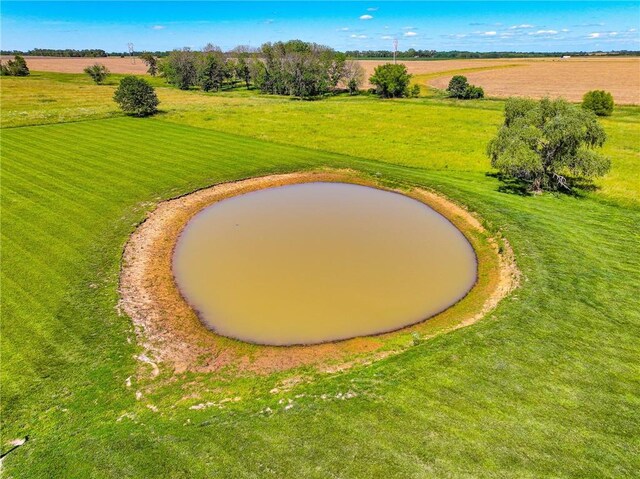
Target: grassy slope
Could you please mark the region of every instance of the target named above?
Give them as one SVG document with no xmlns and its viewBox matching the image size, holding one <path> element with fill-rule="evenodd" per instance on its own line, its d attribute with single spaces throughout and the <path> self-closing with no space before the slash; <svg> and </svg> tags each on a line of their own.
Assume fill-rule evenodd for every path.
<svg viewBox="0 0 640 479">
<path fill-rule="evenodd" d="M 631 477 L 640 465 L 639 457 L 640 325 L 639 283 L 638 208 L 598 200 L 550 196 L 527 198 L 498 192 L 499 183 L 478 167 L 465 172 L 459 164 L 442 171 L 373 161 L 394 152 L 398 144 L 380 143 L 356 157 L 322 152 L 324 132 L 300 133 L 314 149 L 305 149 L 179 124 L 172 122 L 123 118 L 2 130 L 2 327 L 3 441 L 29 432 L 33 440 L 6 459 L 9 477 L 301 477 L 427 477 L 625 477 Z M 472 327 L 427 342 L 391 359 L 341 374 L 320 376 L 310 371 L 297 372 L 314 380 L 287 393 L 268 394 L 283 376 L 233 379 L 198 375 L 136 383 L 129 390 L 124 381 L 136 371 L 130 326 L 115 310 L 119 256 L 126 237 L 153 202 L 212 183 L 262 173 L 302 168 L 315 165 L 351 166 L 403 181 L 431 186 L 468 205 L 507 233 L 527 281 L 491 317 Z M 411 128 L 411 113 L 418 108 L 428 116 L 429 106 L 398 102 L 380 107 L 398 109 L 399 130 Z M 242 400 L 222 409 L 189 410 L 190 405 L 239 395 Z M 610 129 L 637 127 L 638 117 L 631 114 L 610 120 Z M 335 101 L 315 105 L 295 118 L 308 123 Z M 638 155 L 622 132 L 611 147 Z M 476 110 L 435 105 L 454 117 Z M 348 152 L 349 138 L 341 138 L 331 149 Z M 433 142 L 429 155 L 437 158 L 444 145 Z M 360 99 L 334 110 L 359 109 Z M 633 198 L 634 192 L 617 184 L 624 198 Z M 286 412 L 280 398 L 292 399 L 294 407 Z M 335 395 L 351 391 L 356 396 L 343 401 Z M 135 401 L 134 390 L 146 391 L 141 401 Z M 273 101 L 285 109 L 294 102 Z M 220 107 L 213 106 L 210 115 L 220 115 Z M 469 127 L 458 135 L 468 141 Z M 267 406 L 274 414 L 259 414 Z"/>
<path fill-rule="evenodd" d="M 193 91 L 183 92 L 173 88 L 159 87 L 158 92 L 163 112 L 159 119 L 252 137 L 273 142 L 301 146 L 399 164 L 434 169 L 484 172 L 488 169 L 485 148 L 502 121 L 502 101 L 403 100 L 382 102 L 374 98 L 364 96 L 356 98 L 340 97 L 320 102 L 293 101 L 286 98 L 253 95 L 245 91 L 208 95 Z M 5 127 L 120 116 L 111 100 L 117 76 L 109 79 L 111 85 L 97 87 L 82 75 L 41 73 L 26 81 L 7 77 L 0 79 L 3 111 L 0 124 Z M 640 158 L 640 107 L 619 107 L 612 118 L 602 120 L 610 138 L 603 152 L 615 159 L 611 173 L 596 183 L 602 188 L 600 193 L 615 200 L 640 204 L 640 184 L 637 165 Z M 153 82 L 162 86 L 162 80 L 155 78 Z"/>
</svg>

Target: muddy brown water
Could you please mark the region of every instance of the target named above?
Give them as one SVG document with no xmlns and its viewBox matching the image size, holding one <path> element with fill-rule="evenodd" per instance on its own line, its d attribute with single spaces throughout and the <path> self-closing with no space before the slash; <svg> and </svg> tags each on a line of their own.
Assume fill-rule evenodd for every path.
<svg viewBox="0 0 640 479">
<path fill-rule="evenodd" d="M 391 331 L 419 322 L 444 310 L 466 295 L 476 281 L 477 263 L 473 248 L 461 232 L 445 218 L 421 202 L 397 193 L 352 184 L 316 182 L 264 189 L 223 200 L 202 210 L 187 225 L 178 239 L 173 258 L 173 273 L 181 293 L 197 312 L 202 322 L 218 334 L 253 343 L 274 345 L 311 344 Z"/>
</svg>

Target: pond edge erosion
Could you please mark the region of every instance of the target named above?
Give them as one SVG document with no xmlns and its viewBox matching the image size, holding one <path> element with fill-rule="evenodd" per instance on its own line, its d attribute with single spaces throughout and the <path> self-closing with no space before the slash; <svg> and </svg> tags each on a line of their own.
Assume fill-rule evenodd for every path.
<svg viewBox="0 0 640 479">
<path fill-rule="evenodd" d="M 260 373 L 267 373 L 312 365 L 324 370 L 335 370 L 359 362 L 367 362 L 403 350 L 411 344 L 411 333 L 426 338 L 475 323 L 495 307 L 519 282 L 519 275 L 511 249 L 505 239 L 491 236 L 476 217 L 465 209 L 440 195 L 422 188 L 403 189 L 386 186 L 379 180 L 352 170 L 325 169 L 252 178 L 220 184 L 172 199 L 160 202 L 131 235 L 123 253 L 119 292 L 120 296 L 119 308 L 132 319 L 139 343 L 145 350 L 146 355 L 164 363 L 175 372 L 232 370 Z M 173 252 L 180 233 L 192 217 L 204 208 L 223 199 L 266 188 L 311 182 L 340 182 L 372 187 L 402 194 L 422 202 L 446 218 L 463 233 L 474 249 L 478 262 L 477 281 L 467 295 L 446 310 L 421 322 L 392 332 L 306 346 L 268 346 L 251 344 L 218 335 L 206 328 L 181 294 L 174 280 L 172 269 Z"/>
</svg>

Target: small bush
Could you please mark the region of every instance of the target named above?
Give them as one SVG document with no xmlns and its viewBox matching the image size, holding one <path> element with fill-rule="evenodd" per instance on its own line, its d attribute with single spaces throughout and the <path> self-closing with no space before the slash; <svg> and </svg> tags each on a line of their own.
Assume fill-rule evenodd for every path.
<svg viewBox="0 0 640 479">
<path fill-rule="evenodd" d="M 5 64 L 0 61 L 0 76 L 28 76 L 30 72 L 25 60 L 22 56 L 18 55 L 14 55 L 14 60 L 8 60 L 6 64 Z"/>
<path fill-rule="evenodd" d="M 484 96 L 484 91 L 482 87 L 472 85 L 468 85 L 464 93 L 463 99 L 476 99 L 483 98 Z"/>
<path fill-rule="evenodd" d="M 416 84 L 414 84 L 410 90 L 410 96 L 413 98 L 418 98 L 420 95 L 420 86 Z"/>
<path fill-rule="evenodd" d="M 144 79 L 133 76 L 124 76 L 114 94 L 114 99 L 125 113 L 141 117 L 152 115 L 157 112 L 157 108 L 159 101 L 153 87 Z"/>
<path fill-rule="evenodd" d="M 614 101 L 611 93 L 601 90 L 594 90 L 586 93 L 583 98 L 582 108 L 593 111 L 597 116 L 609 116 L 612 114 L 614 107 Z"/>
<path fill-rule="evenodd" d="M 98 63 L 94 63 L 96 64 L 89 66 L 84 69 L 84 72 L 91 77 L 94 82 L 99 85 L 103 83 L 106 78 L 110 75 L 110 72 L 106 66 Z"/>
<path fill-rule="evenodd" d="M 461 75 L 455 75 L 450 81 L 447 90 L 450 97 L 461 99 L 476 99 L 484 97 L 484 90 L 480 87 L 469 84 L 466 77 Z"/>
</svg>

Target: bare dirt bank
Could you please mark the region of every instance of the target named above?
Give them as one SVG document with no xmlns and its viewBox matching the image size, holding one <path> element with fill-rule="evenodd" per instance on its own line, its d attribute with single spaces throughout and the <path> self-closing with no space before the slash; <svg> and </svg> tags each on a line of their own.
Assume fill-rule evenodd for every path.
<svg viewBox="0 0 640 479">
<path fill-rule="evenodd" d="M 463 208 L 432 192 L 416 188 L 406 191 L 390 188 L 370 178 L 349 170 L 321 170 L 261 177 L 221 184 L 160 203 L 131 236 L 124 250 L 120 282 L 120 308 L 132 319 L 140 343 L 145 349 L 145 357 L 151 357 L 178 373 L 186 371 L 217 371 L 223 369 L 261 373 L 285 370 L 305 365 L 314 365 L 321 369 L 334 370 L 356 362 L 368 361 L 405 349 L 411 342 L 410 333 L 417 333 L 422 337 L 428 337 L 475 323 L 490 311 L 518 284 L 519 276 L 511 250 L 505 240 L 491 237 L 476 218 Z M 468 295 L 449 309 L 421 323 L 389 333 L 309 346 L 258 346 L 220 336 L 206 329 L 181 295 L 174 281 L 171 268 L 173 252 L 179 233 L 193 216 L 201 209 L 225 198 L 265 188 L 317 181 L 328 181 L 352 183 L 400 192 L 425 203 L 446 217 L 465 234 L 475 249 L 478 259 L 478 280 Z"/>
</svg>

